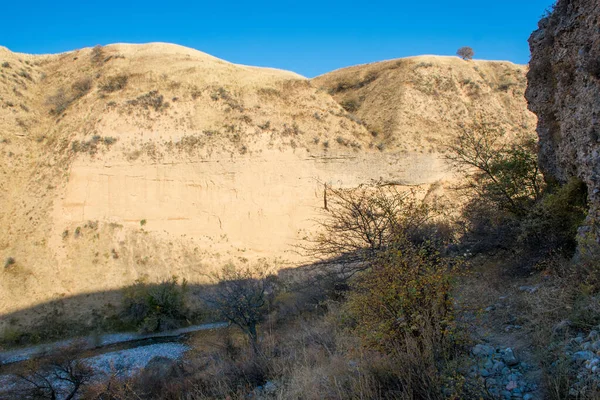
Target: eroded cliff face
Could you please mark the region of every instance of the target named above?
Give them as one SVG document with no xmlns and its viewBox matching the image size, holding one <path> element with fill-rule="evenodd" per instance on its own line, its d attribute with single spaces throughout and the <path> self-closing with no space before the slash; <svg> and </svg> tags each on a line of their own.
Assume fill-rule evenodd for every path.
<svg viewBox="0 0 600 400">
<path fill-rule="evenodd" d="M 540 140 L 540 163 L 546 177 L 563 183 L 572 177 L 578 177 L 587 183 L 590 203 L 588 225 L 594 227 L 596 240 L 600 239 L 598 219 L 600 215 L 600 3 L 596 0 L 559 0 L 551 14 L 539 21 L 539 29 L 532 34 L 529 40 L 532 55 L 526 94 L 530 109 L 538 116 L 538 133 Z"/>
</svg>

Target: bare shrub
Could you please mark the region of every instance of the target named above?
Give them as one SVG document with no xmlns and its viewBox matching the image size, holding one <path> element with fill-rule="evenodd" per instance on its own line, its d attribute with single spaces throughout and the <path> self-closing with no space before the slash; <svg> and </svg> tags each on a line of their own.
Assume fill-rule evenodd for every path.
<svg viewBox="0 0 600 400">
<path fill-rule="evenodd" d="M 59 115 L 63 113 L 69 106 L 74 100 L 67 94 L 63 88 L 59 88 L 55 94 L 48 97 L 46 102 L 51 108 L 50 113 L 55 115 Z"/>
<path fill-rule="evenodd" d="M 72 88 L 74 95 L 75 98 L 77 99 L 82 97 L 90 91 L 92 87 L 92 79 L 88 77 L 87 78 L 83 78 L 76 81 L 72 84 Z"/>
<path fill-rule="evenodd" d="M 105 53 L 103 48 L 101 45 L 97 45 L 92 48 L 91 55 L 91 63 L 99 66 L 102 65 L 105 58 Z"/>
<path fill-rule="evenodd" d="M 411 237 L 416 237 L 419 229 L 438 215 L 438 209 L 417 200 L 413 191 L 400 192 L 393 186 L 380 183 L 373 185 L 362 185 L 354 189 L 335 189 L 324 185 L 324 208 L 327 213 L 323 220 L 317 221 L 321 228 L 321 233 L 310 238 L 307 244 L 300 248 L 319 265 L 336 265 L 336 274 L 349 275 L 368 266 L 367 262 L 373 259 L 381 251 L 385 250 L 399 233 L 404 233 Z"/>
<path fill-rule="evenodd" d="M 137 99 L 127 101 L 128 105 L 141 107 L 147 110 L 149 109 L 153 109 L 157 112 L 161 112 L 169 107 L 169 103 L 164 101 L 164 97 L 156 90 L 147 93 L 136 98 Z"/>
<path fill-rule="evenodd" d="M 77 358 L 81 350 L 76 346 L 61 349 L 45 359 L 31 361 L 26 364 L 23 371 L 15 374 L 15 385 L 14 394 L 23 398 L 46 399 L 55 399 L 59 398 L 67 400 L 75 398 L 80 391 L 91 381 L 94 375 L 93 369 Z"/>
<path fill-rule="evenodd" d="M 219 271 L 209 276 L 216 285 L 215 290 L 201 296 L 204 300 L 215 308 L 222 318 L 239 327 L 249 339 L 253 349 L 257 351 L 258 335 L 257 327 L 264 317 L 269 298 L 273 291 L 273 278 L 270 272 L 270 268 L 265 262 L 256 265 L 239 267 L 229 263 Z"/>
<path fill-rule="evenodd" d="M 123 74 L 119 75 L 112 76 L 106 79 L 100 86 L 100 91 L 110 93 L 116 91 L 123 90 L 127 85 L 129 77 L 126 75 Z"/>
</svg>

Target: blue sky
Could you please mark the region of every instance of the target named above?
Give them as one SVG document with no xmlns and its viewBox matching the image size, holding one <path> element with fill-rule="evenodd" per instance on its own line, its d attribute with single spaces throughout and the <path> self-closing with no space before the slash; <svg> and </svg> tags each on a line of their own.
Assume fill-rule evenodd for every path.
<svg viewBox="0 0 600 400">
<path fill-rule="evenodd" d="M 0 44 L 14 51 L 30 53 L 53 53 L 101 44 L 120 42 L 139 43 L 158 41 L 175 43 L 195 48 L 231 62 L 287 69 L 311 77 L 345 66 L 407 56 L 423 54 L 453 55 L 458 47 L 466 45 L 475 48 L 475 58 L 508 60 L 523 64 L 529 61 L 528 35 L 536 28 L 540 15 L 553 4 L 553 0 L 508 0 L 487 2 L 479 0 L 385 1 L 362 2 L 313 0 L 268 2 L 259 0 L 242 2 L 220 0 L 188 2 L 177 0 L 114 1 L 56 0 L 52 1 L 8 1 L 3 4 L 0 19 Z"/>
</svg>

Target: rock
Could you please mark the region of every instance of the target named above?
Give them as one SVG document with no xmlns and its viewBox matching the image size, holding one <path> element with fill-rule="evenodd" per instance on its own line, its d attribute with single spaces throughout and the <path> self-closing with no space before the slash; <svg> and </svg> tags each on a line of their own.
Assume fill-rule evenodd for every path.
<svg viewBox="0 0 600 400">
<path fill-rule="evenodd" d="M 535 293 L 538 289 L 538 288 L 537 284 L 536 286 L 521 286 L 520 285 L 519 290 L 522 291 L 532 294 Z"/>
<path fill-rule="evenodd" d="M 600 71 L 598 62 L 600 55 L 598 21 L 600 17 L 600 8 L 597 0 L 558 0 L 551 14 L 544 19 L 538 30 L 531 35 L 529 41 L 531 56 L 526 95 L 530 109 L 538 116 L 537 132 L 539 137 L 539 164 L 545 178 L 565 184 L 572 176 L 581 179 L 587 187 L 589 209 L 585 223 L 592 228 L 591 232 L 580 236 L 586 242 L 580 244 L 580 248 L 594 245 L 600 240 L 600 200 L 600 181 L 598 177 L 600 169 L 600 159 L 597 155 L 600 148 L 600 124 L 598 118 L 600 114 Z"/>
<path fill-rule="evenodd" d="M 480 373 L 481 376 L 485 378 L 486 377 L 490 376 L 491 374 L 488 370 L 484 368 L 485 369 L 481 369 L 479 373 Z"/>
<path fill-rule="evenodd" d="M 526 394 L 523 396 L 523 400 L 533 400 L 534 396 L 531 394 Z"/>
<path fill-rule="evenodd" d="M 592 330 L 588 335 L 588 340 L 593 341 L 597 341 L 600 337 L 599 332 L 596 330 Z"/>
<path fill-rule="evenodd" d="M 572 323 L 570 320 L 564 320 L 556 324 L 553 328 L 553 333 L 556 335 L 564 335 L 568 330 L 571 327 Z"/>
<path fill-rule="evenodd" d="M 506 348 L 502 353 L 502 358 L 506 365 L 510 366 L 514 366 L 518 365 L 518 361 L 514 354 L 513 350 L 510 348 Z"/>
<path fill-rule="evenodd" d="M 488 345 L 478 344 L 471 349 L 472 354 L 478 357 L 486 357 L 492 355 L 495 351 L 494 347 Z"/>
<path fill-rule="evenodd" d="M 594 357 L 594 353 L 590 351 L 585 350 L 576 352 L 572 355 L 572 359 L 576 361 L 581 361 L 590 360 Z"/>
<path fill-rule="evenodd" d="M 494 361 L 493 370 L 496 371 L 501 371 L 505 368 L 505 364 L 501 361 Z"/>
<path fill-rule="evenodd" d="M 277 386 L 274 382 L 270 381 L 268 381 L 264 384 L 263 388 L 263 392 L 266 394 L 275 394 L 276 390 L 277 390 Z"/>
</svg>

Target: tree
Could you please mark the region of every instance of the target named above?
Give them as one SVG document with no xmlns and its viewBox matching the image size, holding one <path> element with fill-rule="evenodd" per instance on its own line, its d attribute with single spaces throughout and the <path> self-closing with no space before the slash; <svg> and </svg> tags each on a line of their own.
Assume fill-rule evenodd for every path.
<svg viewBox="0 0 600 400">
<path fill-rule="evenodd" d="M 504 132 L 495 125 L 474 123 L 470 126 L 464 126 L 462 131 L 454 141 L 447 146 L 446 158 L 455 169 L 464 176 L 466 184 L 462 187 L 473 191 L 482 201 L 491 202 L 498 209 L 519 216 L 525 216 L 534 204 L 542 197 L 544 185 L 543 177 L 539 169 L 537 160 L 536 139 L 533 135 L 524 134 L 512 139 L 508 139 Z"/>
<path fill-rule="evenodd" d="M 474 51 L 471 47 L 465 46 L 458 49 L 456 54 L 464 60 L 470 60 L 472 59 L 474 55 Z"/>
<path fill-rule="evenodd" d="M 248 337 L 255 352 L 257 352 L 258 334 L 257 326 L 262 320 L 267 311 L 268 297 L 273 291 L 273 277 L 267 264 L 263 263 L 253 266 L 247 265 L 242 268 L 229 263 L 219 271 L 210 275 L 211 279 L 216 283 L 216 287 L 211 292 L 204 295 L 204 300 L 215 307 L 220 316 L 241 329 Z"/>
<path fill-rule="evenodd" d="M 402 192 L 392 185 L 379 183 L 372 185 L 364 185 L 350 189 L 336 189 L 326 186 L 327 214 L 324 219 L 318 221 L 320 233 L 308 239 L 308 244 L 300 247 L 320 270 L 324 266 L 333 266 L 333 273 L 340 277 L 348 277 L 361 270 L 368 268 L 368 264 L 380 251 L 385 250 L 399 233 L 415 238 L 419 232 L 435 215 L 433 207 L 417 200 L 414 192 L 408 191 Z"/>
<path fill-rule="evenodd" d="M 91 381 L 95 374 L 94 369 L 79 359 L 81 352 L 81 348 L 77 345 L 61 349 L 46 359 L 29 361 L 25 366 L 22 371 L 16 374 L 15 391 L 21 398 L 49 399 L 54 400 L 58 398 L 68 400 L 74 399 L 82 387 L 83 387 Z"/>
</svg>

